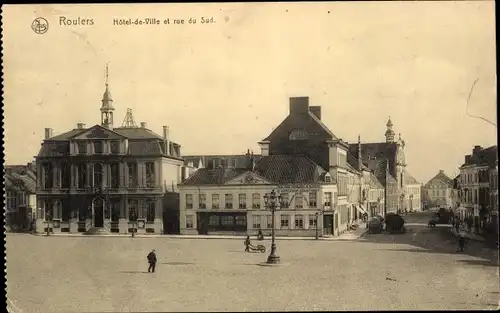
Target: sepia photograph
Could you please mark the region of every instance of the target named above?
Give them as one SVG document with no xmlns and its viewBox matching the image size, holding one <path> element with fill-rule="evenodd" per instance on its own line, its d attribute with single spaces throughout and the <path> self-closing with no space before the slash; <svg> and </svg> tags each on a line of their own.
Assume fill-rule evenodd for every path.
<svg viewBox="0 0 500 313">
<path fill-rule="evenodd" d="M 494 310 L 500 307 L 495 1 L 392 1 L 58 4 L 2 5 L 4 241 L 7 312 L 15 313 L 58 312 L 224 312 L 443 310 Z"/>
</svg>

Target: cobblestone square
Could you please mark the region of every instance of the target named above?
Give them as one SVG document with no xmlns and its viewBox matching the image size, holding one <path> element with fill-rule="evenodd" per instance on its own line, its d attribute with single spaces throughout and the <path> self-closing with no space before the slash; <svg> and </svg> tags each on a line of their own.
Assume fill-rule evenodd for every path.
<svg viewBox="0 0 500 313">
<path fill-rule="evenodd" d="M 7 237 L 7 273 L 9 302 L 20 312 L 51 312 L 208 311 L 376 310 L 415 309 L 493 309 L 498 307 L 498 267 L 485 264 L 485 259 L 468 255 L 442 252 L 432 253 L 424 248 L 401 242 L 403 237 L 391 239 L 389 235 L 375 235 L 364 240 L 350 241 L 278 240 L 278 253 L 286 265 L 272 268 L 256 265 L 266 260 L 268 253 L 244 253 L 243 239 L 176 239 L 166 238 L 44 237 L 9 233 Z M 157 273 L 147 273 L 146 255 L 152 249 L 156 250 L 158 258 Z M 405 240 L 416 237 L 407 233 Z M 265 244 L 269 251 L 270 243 L 267 239 Z"/>
</svg>

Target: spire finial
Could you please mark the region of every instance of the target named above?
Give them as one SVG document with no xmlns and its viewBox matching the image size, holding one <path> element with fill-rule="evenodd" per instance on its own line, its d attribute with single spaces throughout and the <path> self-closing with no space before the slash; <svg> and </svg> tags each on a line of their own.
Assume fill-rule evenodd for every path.
<svg viewBox="0 0 500 313">
<path fill-rule="evenodd" d="M 109 62 L 106 63 L 105 76 L 105 85 L 108 86 L 108 70 L 109 72 L 108 68 Z"/>
</svg>

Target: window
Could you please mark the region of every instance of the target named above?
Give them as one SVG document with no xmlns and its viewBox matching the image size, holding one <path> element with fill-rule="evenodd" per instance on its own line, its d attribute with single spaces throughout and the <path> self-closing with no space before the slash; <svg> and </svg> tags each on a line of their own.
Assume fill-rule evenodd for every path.
<svg viewBox="0 0 500 313">
<path fill-rule="evenodd" d="M 295 228 L 298 229 L 303 229 L 304 227 L 304 216 L 302 215 L 295 215 Z"/>
<path fill-rule="evenodd" d="M 260 194 L 258 193 L 253 193 L 252 196 L 252 208 L 255 209 L 260 209 L 261 204 L 260 201 Z"/>
<path fill-rule="evenodd" d="M 83 155 L 87 154 L 87 143 L 84 141 L 81 141 L 77 142 L 77 144 L 78 154 Z"/>
<path fill-rule="evenodd" d="M 186 209 L 192 209 L 193 207 L 193 195 L 191 194 L 186 194 Z"/>
<path fill-rule="evenodd" d="M 309 192 L 309 207 L 314 208 L 317 206 L 317 192 L 315 191 L 311 191 L 313 192 Z"/>
<path fill-rule="evenodd" d="M 309 215 L 309 228 L 315 228 L 317 225 L 316 215 Z"/>
<path fill-rule="evenodd" d="M 239 208 L 242 209 L 246 209 L 246 194 L 239 194 Z"/>
<path fill-rule="evenodd" d="M 43 177 L 44 189 L 49 189 L 53 188 L 54 184 L 53 183 L 53 166 L 51 163 L 47 163 L 43 165 Z"/>
<path fill-rule="evenodd" d="M 324 183 L 331 183 L 331 176 L 329 175 L 325 175 L 324 181 L 326 182 Z"/>
<path fill-rule="evenodd" d="M 221 219 L 221 225 L 224 225 L 229 226 L 234 224 L 234 220 L 233 216 L 227 215 L 222 215 L 220 221 Z"/>
<path fill-rule="evenodd" d="M 110 187 L 113 188 L 118 188 L 120 184 L 120 178 L 119 163 L 114 163 L 110 164 Z"/>
<path fill-rule="evenodd" d="M 281 215 L 281 228 L 283 229 L 287 229 L 289 226 L 289 216 L 287 215 Z"/>
<path fill-rule="evenodd" d="M 220 224 L 220 217 L 216 215 L 211 215 L 209 218 L 209 226 L 219 226 Z"/>
<path fill-rule="evenodd" d="M 201 209 L 205 209 L 206 207 L 206 194 L 199 194 L 199 208 Z"/>
<path fill-rule="evenodd" d="M 332 193 L 330 192 L 325 192 L 325 206 L 327 207 L 331 207 L 332 203 Z"/>
<path fill-rule="evenodd" d="M 155 207 L 156 207 L 154 199 L 146 199 L 145 208 L 146 206 L 146 220 L 149 222 L 154 222 L 155 216 Z"/>
<path fill-rule="evenodd" d="M 219 194 L 212 194 L 212 209 L 219 209 L 220 205 L 219 202 Z"/>
<path fill-rule="evenodd" d="M 137 164 L 135 163 L 129 163 L 127 164 L 128 168 L 128 187 L 134 188 L 138 186 L 138 181 Z"/>
<path fill-rule="evenodd" d="M 61 169 L 61 188 L 68 189 L 70 188 L 71 182 L 71 168 L 69 163 L 63 163 Z"/>
<path fill-rule="evenodd" d="M 118 141 L 111 141 L 110 144 L 110 150 L 111 154 L 119 154 L 120 152 L 120 142 Z"/>
<path fill-rule="evenodd" d="M 7 206 L 7 211 L 12 212 L 10 211 L 15 211 L 17 208 L 17 199 L 16 194 L 15 192 L 11 192 L 9 191 L 6 196 Z"/>
<path fill-rule="evenodd" d="M 282 200 L 281 204 L 281 208 L 288 208 L 289 206 L 289 194 L 287 193 L 282 193 L 281 196 Z"/>
<path fill-rule="evenodd" d="M 148 162 L 145 164 L 146 168 L 146 185 L 148 188 L 152 188 L 155 187 L 156 183 L 155 174 L 155 163 L 153 162 Z"/>
<path fill-rule="evenodd" d="M 97 154 L 103 154 L 104 152 L 104 146 L 102 141 L 93 141 L 94 153 Z"/>
<path fill-rule="evenodd" d="M 231 160 L 231 166 L 232 168 L 236 168 L 236 159 L 234 158 L 232 159 Z"/>
<path fill-rule="evenodd" d="M 190 229 L 194 228 L 194 216 L 192 215 L 186 215 L 186 229 Z"/>
<path fill-rule="evenodd" d="M 253 216 L 253 228 L 256 229 L 260 229 L 261 227 L 261 216 L 257 215 L 258 216 Z"/>
<path fill-rule="evenodd" d="M 87 177 L 87 168 L 86 164 L 81 163 L 77 165 L 77 188 L 83 189 L 84 188 L 85 188 Z"/>
<path fill-rule="evenodd" d="M 303 195 L 302 193 L 299 193 L 295 194 L 295 208 L 303 208 Z"/>
<path fill-rule="evenodd" d="M 129 217 L 129 221 L 137 221 L 138 215 L 138 201 L 133 199 L 129 199 L 128 202 Z"/>
<path fill-rule="evenodd" d="M 233 207 L 233 195 L 231 194 L 225 194 L 225 208 L 228 209 L 232 209 Z"/>
<path fill-rule="evenodd" d="M 103 170 L 103 165 L 100 163 L 95 163 L 93 166 L 93 186 L 96 187 L 100 187 L 102 186 Z"/>
<path fill-rule="evenodd" d="M 235 216 L 235 224 L 238 225 L 242 226 L 246 226 L 246 216 Z"/>
<path fill-rule="evenodd" d="M 272 227 L 273 216 L 272 215 L 268 215 L 267 218 L 267 228 L 269 229 L 273 228 Z"/>
</svg>

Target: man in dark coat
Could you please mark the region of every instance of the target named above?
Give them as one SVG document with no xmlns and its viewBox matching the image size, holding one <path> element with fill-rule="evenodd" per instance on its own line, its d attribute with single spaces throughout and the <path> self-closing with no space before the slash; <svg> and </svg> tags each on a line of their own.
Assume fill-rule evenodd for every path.
<svg viewBox="0 0 500 313">
<path fill-rule="evenodd" d="M 157 260 L 154 248 L 147 256 L 148 262 L 149 263 L 148 272 L 155 272 L 155 268 Z"/>
</svg>

